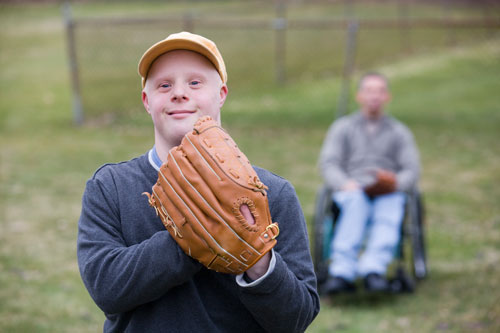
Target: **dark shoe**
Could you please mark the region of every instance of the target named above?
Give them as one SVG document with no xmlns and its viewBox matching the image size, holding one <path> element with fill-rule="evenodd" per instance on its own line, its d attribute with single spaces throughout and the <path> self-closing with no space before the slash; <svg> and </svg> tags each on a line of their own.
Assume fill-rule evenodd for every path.
<svg viewBox="0 0 500 333">
<path fill-rule="evenodd" d="M 369 273 L 364 279 L 364 285 L 366 290 L 372 292 L 384 292 L 389 290 L 389 284 L 385 277 L 381 276 L 380 274 L 374 273 Z"/>
<path fill-rule="evenodd" d="M 323 287 L 323 292 L 327 294 L 334 294 L 344 292 L 354 292 L 355 290 L 355 285 L 351 282 L 341 277 L 331 276 L 329 276 Z"/>
</svg>

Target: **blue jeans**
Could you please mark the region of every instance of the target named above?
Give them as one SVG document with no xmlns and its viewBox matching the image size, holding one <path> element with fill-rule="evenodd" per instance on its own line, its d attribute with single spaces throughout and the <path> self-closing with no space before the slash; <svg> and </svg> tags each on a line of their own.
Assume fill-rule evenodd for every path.
<svg viewBox="0 0 500 333">
<path fill-rule="evenodd" d="M 370 273 L 377 273 L 382 275 L 386 273 L 387 267 L 392 260 L 400 238 L 400 229 L 404 214 L 406 195 L 402 192 L 395 192 L 377 197 L 372 200 L 361 190 L 354 191 L 343 191 L 334 193 L 333 198 L 339 207 L 341 212 L 336 224 L 334 237 L 331 246 L 332 260 L 329 267 L 330 275 L 342 277 L 350 281 L 355 280 L 357 276 L 363 277 Z M 359 256 L 363 243 L 365 246 L 361 256 Z"/>
</svg>

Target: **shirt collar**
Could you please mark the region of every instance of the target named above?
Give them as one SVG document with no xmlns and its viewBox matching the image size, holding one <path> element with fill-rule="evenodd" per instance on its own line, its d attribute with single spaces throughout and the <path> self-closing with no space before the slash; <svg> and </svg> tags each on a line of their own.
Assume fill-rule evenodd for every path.
<svg viewBox="0 0 500 333">
<path fill-rule="evenodd" d="M 148 155 L 148 160 L 155 170 L 159 171 L 161 166 L 163 163 L 159 157 L 159 156 L 154 145 L 149 152 Z"/>
</svg>

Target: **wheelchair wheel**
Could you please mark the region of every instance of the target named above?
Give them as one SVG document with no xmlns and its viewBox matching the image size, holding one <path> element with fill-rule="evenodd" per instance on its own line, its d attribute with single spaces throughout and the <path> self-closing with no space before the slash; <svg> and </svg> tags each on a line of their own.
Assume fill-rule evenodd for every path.
<svg viewBox="0 0 500 333">
<path fill-rule="evenodd" d="M 326 281 L 328 274 L 328 265 L 330 248 L 329 248 L 331 240 L 333 236 L 333 224 L 334 218 L 333 213 L 331 196 L 333 192 L 323 185 L 317 192 L 315 210 L 313 225 L 314 227 L 313 260 L 318 282 L 319 285 Z"/>
<path fill-rule="evenodd" d="M 412 280 L 412 284 L 415 285 L 417 281 L 425 278 L 428 272 L 427 265 L 425 246 L 424 217 L 423 205 L 421 195 L 417 192 L 409 193 L 406 209 L 405 219 L 403 224 L 402 235 L 402 240 L 400 246 L 400 269 L 404 269 L 407 273 L 407 279 L 408 281 Z"/>
<path fill-rule="evenodd" d="M 411 233 L 413 268 L 413 272 L 416 279 L 422 279 L 426 277 L 428 272 L 427 265 L 425 246 L 424 214 L 424 209 L 421 195 L 417 193 L 412 195 L 411 198 L 412 202 L 410 206 L 410 214 L 412 214 L 411 221 L 412 219 L 411 228 Z"/>
</svg>

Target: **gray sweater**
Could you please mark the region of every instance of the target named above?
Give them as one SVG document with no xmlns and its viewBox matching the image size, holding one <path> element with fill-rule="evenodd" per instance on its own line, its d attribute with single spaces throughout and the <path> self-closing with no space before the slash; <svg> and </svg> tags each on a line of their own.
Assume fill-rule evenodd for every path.
<svg viewBox="0 0 500 333">
<path fill-rule="evenodd" d="M 408 191 L 416 186 L 419 176 L 420 169 L 419 162 L 419 155 L 412 135 L 409 129 L 400 122 L 390 116 L 384 115 L 376 122 L 371 122 L 359 112 L 338 119 L 331 126 L 328 131 L 321 150 L 319 163 L 322 174 L 327 186 L 336 191 L 341 189 L 344 183 L 350 178 L 355 180 L 363 187 L 371 184 L 374 180 L 375 169 L 386 169 L 396 173 L 397 183 L 397 189 L 401 191 Z"/>
<path fill-rule="evenodd" d="M 257 285 L 244 287 L 236 283 L 234 275 L 218 273 L 207 269 L 184 253 L 166 230 L 142 193 L 150 190 L 157 178 L 157 172 L 148 161 L 147 154 L 130 161 L 102 166 L 88 182 L 83 196 L 81 216 L 79 222 L 77 249 L 79 267 L 83 281 L 93 299 L 106 315 L 104 332 L 300 332 L 305 330 L 319 312 L 319 299 L 316 289 L 316 280 L 311 260 L 305 220 L 296 194 L 289 182 L 265 170 L 256 168 L 259 177 L 269 188 L 268 194 L 272 219 L 279 223 L 281 231 L 274 249 L 275 269 Z"/>
</svg>

